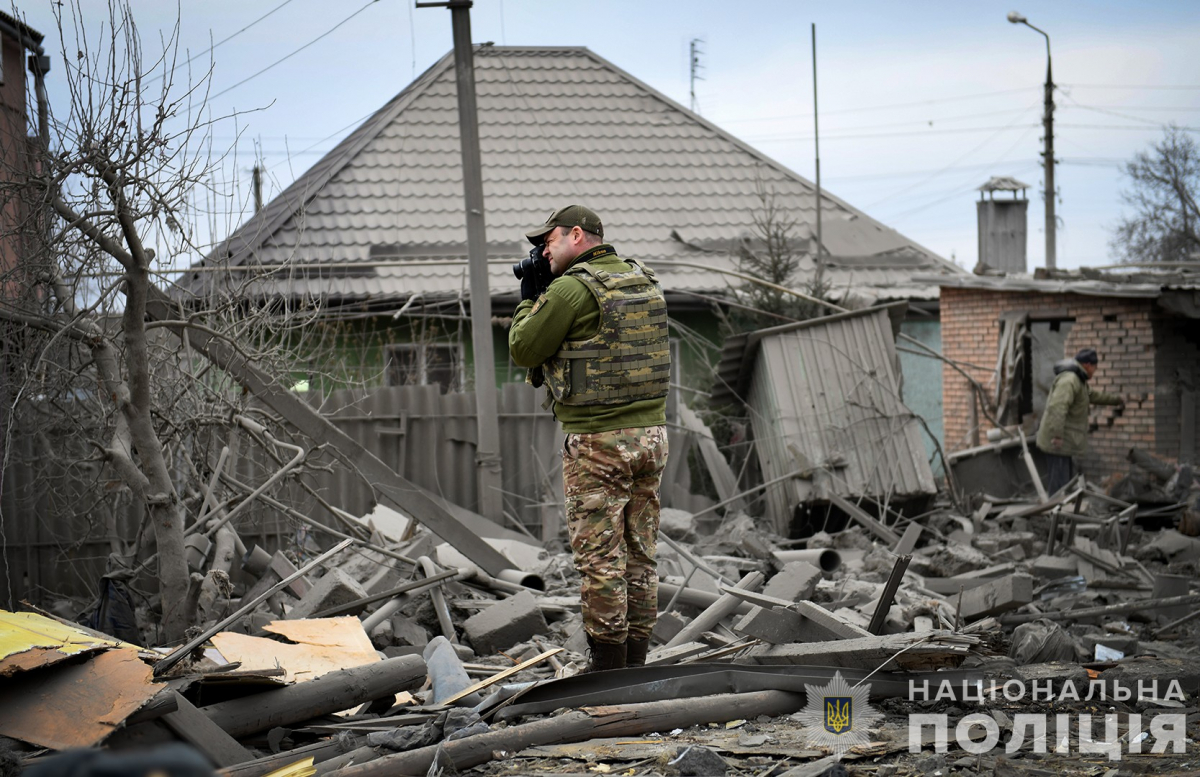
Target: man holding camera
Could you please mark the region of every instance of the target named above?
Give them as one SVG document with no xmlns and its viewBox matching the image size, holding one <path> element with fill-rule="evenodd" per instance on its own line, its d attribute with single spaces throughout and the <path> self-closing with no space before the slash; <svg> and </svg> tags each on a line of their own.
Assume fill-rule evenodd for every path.
<svg viewBox="0 0 1200 777">
<path fill-rule="evenodd" d="M 510 353 L 515 364 L 529 368 L 535 386 L 543 379 L 554 411 L 566 435 L 563 456 L 566 520 L 576 568 L 582 576 L 581 608 L 591 654 L 587 672 L 644 665 L 657 612 L 657 577 L 655 557 L 659 523 L 659 487 L 668 452 L 664 412 L 671 371 L 665 298 L 652 270 L 637 260 L 619 258 L 611 245 L 603 242 L 603 226 L 597 214 L 581 205 L 571 205 L 554 212 L 543 224 L 525 234 L 536 248 L 513 270 L 521 280 L 521 297 L 509 334 Z"/>
</svg>

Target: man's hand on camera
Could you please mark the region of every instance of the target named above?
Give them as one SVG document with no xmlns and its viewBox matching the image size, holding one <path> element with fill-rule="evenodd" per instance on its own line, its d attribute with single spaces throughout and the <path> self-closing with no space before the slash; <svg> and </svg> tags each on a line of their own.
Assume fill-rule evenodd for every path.
<svg viewBox="0 0 1200 777">
<path fill-rule="evenodd" d="M 540 295 L 537 286 L 537 282 L 534 271 L 525 272 L 520 282 L 521 300 L 536 300 Z"/>
</svg>

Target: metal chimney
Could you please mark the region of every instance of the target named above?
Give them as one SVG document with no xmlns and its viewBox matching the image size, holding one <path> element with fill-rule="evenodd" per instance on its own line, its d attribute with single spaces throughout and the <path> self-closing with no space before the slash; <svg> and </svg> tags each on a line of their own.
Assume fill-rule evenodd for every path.
<svg viewBox="0 0 1200 777">
<path fill-rule="evenodd" d="M 981 199 L 977 202 L 979 271 L 1008 274 L 1027 272 L 1027 217 L 1028 203 L 1025 192 L 1029 185 L 1010 177 L 998 176 L 992 178 L 978 189 L 981 193 Z M 1012 198 L 995 199 L 996 191 L 1008 191 L 1013 193 Z"/>
</svg>

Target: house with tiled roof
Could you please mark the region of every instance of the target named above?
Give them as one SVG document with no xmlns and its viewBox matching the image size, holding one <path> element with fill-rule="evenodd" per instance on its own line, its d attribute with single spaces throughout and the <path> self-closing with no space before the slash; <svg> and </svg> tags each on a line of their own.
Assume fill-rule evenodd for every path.
<svg viewBox="0 0 1200 777">
<path fill-rule="evenodd" d="M 561 205 L 579 201 L 597 211 L 605 222 L 606 238 L 621 253 L 652 264 L 666 291 L 672 322 L 685 350 L 704 350 L 696 339 L 720 340 L 713 305 L 735 299 L 738 244 L 755 236 L 754 218 L 766 195 L 795 225 L 792 235 L 802 254 L 801 273 L 812 273 L 817 207 L 815 185 L 584 47 L 504 47 L 485 44 L 474 49 L 490 286 L 496 318 L 497 381 L 520 380 L 524 373 L 509 365 L 502 320 L 519 299 L 511 264 L 528 254 L 523 233 Z M 235 294 L 252 299 L 293 301 L 323 311 L 362 352 L 360 362 L 382 382 L 437 381 L 460 386 L 470 357 L 468 267 L 454 61 L 452 52 L 431 67 L 231 235 L 180 283 L 184 295 Z M 936 311 L 937 285 L 912 276 L 958 275 L 958 268 L 827 191 L 821 195 L 822 235 L 826 253 L 826 275 L 836 298 L 857 306 L 901 299 Z M 346 320 L 365 321 L 349 336 Z M 694 376 L 701 388 L 712 374 Z"/>
</svg>

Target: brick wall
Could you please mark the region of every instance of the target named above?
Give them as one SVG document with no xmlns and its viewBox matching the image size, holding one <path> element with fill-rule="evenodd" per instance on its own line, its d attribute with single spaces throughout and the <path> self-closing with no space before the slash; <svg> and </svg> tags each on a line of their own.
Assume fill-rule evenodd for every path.
<svg viewBox="0 0 1200 777">
<path fill-rule="evenodd" d="M 1032 316 L 1062 316 L 1075 320 L 1065 344 L 1066 356 L 1088 345 L 1100 351 L 1100 365 L 1091 383 L 1094 389 L 1126 397 L 1127 407 L 1120 415 L 1111 407 L 1092 406 L 1088 455 L 1079 463 L 1092 479 L 1127 470 L 1126 453 L 1133 446 L 1177 456 L 1178 441 L 1170 454 L 1156 440 L 1156 430 L 1168 425 L 1157 409 L 1156 400 L 1159 372 L 1156 363 L 1156 350 L 1168 340 L 1177 345 L 1174 320 L 1159 312 L 1153 300 L 1019 292 L 941 288 L 942 352 L 987 389 L 987 397 L 994 397 L 1001 314 L 1012 311 L 1026 311 Z M 968 380 L 950 365 L 943 366 L 945 442 L 948 450 L 959 450 L 972 446 L 971 400 Z M 982 441 L 991 425 L 982 409 L 978 414 L 978 437 Z M 1032 430 L 1037 425 L 1027 417 L 1026 430 Z M 1172 422 L 1178 428 L 1178 409 Z"/>
</svg>

